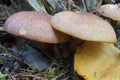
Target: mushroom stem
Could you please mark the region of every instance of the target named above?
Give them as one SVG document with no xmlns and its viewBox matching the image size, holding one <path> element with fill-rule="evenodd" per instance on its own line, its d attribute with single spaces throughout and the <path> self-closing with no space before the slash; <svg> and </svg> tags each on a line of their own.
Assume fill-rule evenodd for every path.
<svg viewBox="0 0 120 80">
<path fill-rule="evenodd" d="M 116 60 L 119 65 L 120 63 L 120 53 L 116 56 Z"/>
<path fill-rule="evenodd" d="M 52 60 L 55 58 L 55 52 L 53 48 L 53 44 L 45 43 L 32 41 L 31 44 L 32 47 L 36 48 L 36 49 L 41 51 L 46 55 Z"/>
</svg>

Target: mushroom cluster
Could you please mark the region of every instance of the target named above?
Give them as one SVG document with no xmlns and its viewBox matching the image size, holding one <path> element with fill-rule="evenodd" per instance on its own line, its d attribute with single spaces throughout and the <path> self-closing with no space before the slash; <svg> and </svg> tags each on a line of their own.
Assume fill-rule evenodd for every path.
<svg viewBox="0 0 120 80">
<path fill-rule="evenodd" d="M 74 68 L 76 72 L 80 75 L 86 80 L 117 80 L 120 78 L 120 74 L 119 71 L 120 67 L 118 57 L 118 55 L 120 52 L 114 45 L 114 44 L 116 41 L 116 36 L 114 30 L 110 24 L 105 20 L 99 17 L 89 13 L 75 12 L 65 11 L 54 15 L 51 21 L 51 23 L 55 29 L 70 35 L 86 41 L 82 46 L 78 47 L 76 53 L 74 57 Z"/>
<path fill-rule="evenodd" d="M 49 14 L 39 12 L 31 11 L 30 12 L 26 11 L 22 11 L 14 14 L 7 19 L 4 26 L 6 30 L 7 31 L 12 34 L 25 37 L 26 38 L 38 41 L 50 43 L 59 43 L 63 42 L 67 40 L 72 36 L 79 39 L 85 40 L 85 42 L 82 46 L 78 46 L 77 50 L 74 57 L 74 68 L 76 72 L 80 75 L 86 80 L 117 80 L 120 78 L 120 74 L 119 71 L 120 67 L 118 57 L 120 52 L 114 45 L 114 44 L 117 40 L 116 39 L 116 35 L 110 23 L 103 19 L 93 14 L 85 12 L 80 12 L 64 11 L 57 13 L 53 16 L 47 15 Z"/>
</svg>

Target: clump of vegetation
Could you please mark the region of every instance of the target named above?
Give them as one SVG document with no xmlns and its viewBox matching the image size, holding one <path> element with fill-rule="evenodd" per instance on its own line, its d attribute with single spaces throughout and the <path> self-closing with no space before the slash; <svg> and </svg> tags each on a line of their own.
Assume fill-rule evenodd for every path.
<svg viewBox="0 0 120 80">
<path fill-rule="evenodd" d="M 1 71 L 0 73 L 0 80 L 5 80 L 5 78 L 9 75 L 7 74 L 3 74 Z"/>
</svg>

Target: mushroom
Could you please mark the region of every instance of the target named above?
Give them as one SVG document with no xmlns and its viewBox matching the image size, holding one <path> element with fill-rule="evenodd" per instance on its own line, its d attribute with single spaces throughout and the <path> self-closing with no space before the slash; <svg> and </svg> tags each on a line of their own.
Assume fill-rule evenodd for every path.
<svg viewBox="0 0 120 80">
<path fill-rule="evenodd" d="M 119 71 L 120 67 L 118 57 L 119 52 L 120 52 L 114 45 L 114 44 L 116 41 L 116 36 L 113 28 L 110 24 L 110 23 L 95 15 L 90 13 L 84 12 L 78 12 L 65 11 L 55 14 L 51 20 L 51 23 L 52 25 L 55 29 L 80 39 L 85 40 L 85 42 L 82 46 L 77 48 L 77 51 L 74 57 L 74 68 L 76 72 L 80 75 L 86 80 L 117 80 L 120 78 L 120 74 Z"/>
<path fill-rule="evenodd" d="M 70 36 L 68 36 L 68 35 L 58 31 L 52 28 L 51 24 L 50 26 L 50 21 L 52 17 L 52 16 L 46 13 L 34 11 L 22 11 L 18 12 L 10 16 L 6 21 L 4 27 L 7 32 L 17 36 L 19 36 L 32 40 L 37 41 L 42 43 L 38 43 L 37 47 L 39 44 L 39 49 L 40 49 L 50 58 L 52 58 L 51 54 L 53 55 L 55 52 L 53 48 L 53 44 L 51 44 L 49 43 L 54 43 L 54 44 L 59 43 L 65 42 L 65 41 L 69 40 Z"/>
<path fill-rule="evenodd" d="M 103 5 L 100 7 L 99 7 L 97 11 L 102 15 L 106 17 L 108 17 L 114 20 L 119 21 L 120 21 L 120 3 L 118 4 L 107 4 Z"/>
<path fill-rule="evenodd" d="M 78 47 L 76 53 L 74 57 L 74 70 L 86 80 L 119 80 L 120 78 L 120 74 L 119 69 L 120 71 L 120 65 L 118 57 L 119 57 L 118 55 L 120 52 L 120 50 L 117 48 L 112 44 L 104 43 L 96 42 L 92 42 L 86 41 L 85 44 L 84 44 L 80 47 Z"/>
<path fill-rule="evenodd" d="M 99 7 L 97 11 L 103 16 L 113 19 L 113 20 L 110 21 L 111 25 L 113 25 L 114 29 L 116 30 L 117 38 L 118 41 L 117 41 L 116 45 L 119 49 L 119 29 L 120 15 L 120 3 L 116 4 L 107 4 L 103 5 L 100 7 Z"/>
<path fill-rule="evenodd" d="M 50 21 L 52 16 L 48 15 L 50 14 L 40 12 L 32 11 L 20 11 L 22 12 L 18 12 L 10 16 L 6 21 L 4 27 L 6 31 L 12 34 L 19 36 L 25 37 L 25 38 L 37 41 L 49 43 L 61 43 L 67 41 L 69 38 L 69 36 L 65 34 L 53 29 L 50 24 Z"/>
<path fill-rule="evenodd" d="M 83 40 L 94 41 L 108 42 L 113 43 L 111 42 L 116 42 L 116 36 L 114 31 L 111 25 L 105 20 L 104 20 L 101 18 L 90 13 L 84 12 L 78 12 L 66 11 L 62 11 L 64 12 L 60 12 L 56 14 L 52 17 L 51 22 L 52 25 L 55 29 L 67 34 Z M 108 35 L 111 34 L 113 35 Z"/>
</svg>

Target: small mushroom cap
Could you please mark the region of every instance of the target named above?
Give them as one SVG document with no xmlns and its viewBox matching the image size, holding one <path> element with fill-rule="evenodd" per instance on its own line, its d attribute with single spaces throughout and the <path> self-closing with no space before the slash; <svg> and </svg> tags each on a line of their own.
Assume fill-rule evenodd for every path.
<svg viewBox="0 0 120 80">
<path fill-rule="evenodd" d="M 74 57 L 74 68 L 76 72 L 80 75 L 86 80 L 119 80 L 120 78 L 120 65 L 118 61 L 117 56 L 120 52 L 120 50 L 116 48 L 113 44 L 104 43 L 94 42 L 86 42 L 82 47 L 78 47 L 76 53 Z"/>
<path fill-rule="evenodd" d="M 104 4 L 106 5 L 102 5 L 98 10 L 98 12 L 102 15 L 106 17 L 108 17 L 114 20 L 120 21 L 120 4 Z"/>
<path fill-rule="evenodd" d="M 53 43 L 60 43 L 65 41 L 69 39 L 71 37 L 67 35 L 56 30 L 54 30 L 50 24 L 50 21 L 52 16 L 48 15 L 50 14 L 40 12 L 32 11 L 20 11 L 22 12 L 18 12 L 10 16 L 6 21 L 4 27 L 6 31 L 10 33 L 15 35 L 20 36 L 33 40 L 42 42 Z"/>
<path fill-rule="evenodd" d="M 97 16 L 90 13 L 84 12 L 74 12 L 68 11 L 65 11 L 58 13 L 53 16 L 51 20 L 51 23 L 52 25 L 55 29 L 70 35 L 76 37 L 80 39 L 91 41 L 109 42 L 113 43 L 116 42 L 116 35 L 112 27 L 108 22 Z"/>
</svg>

